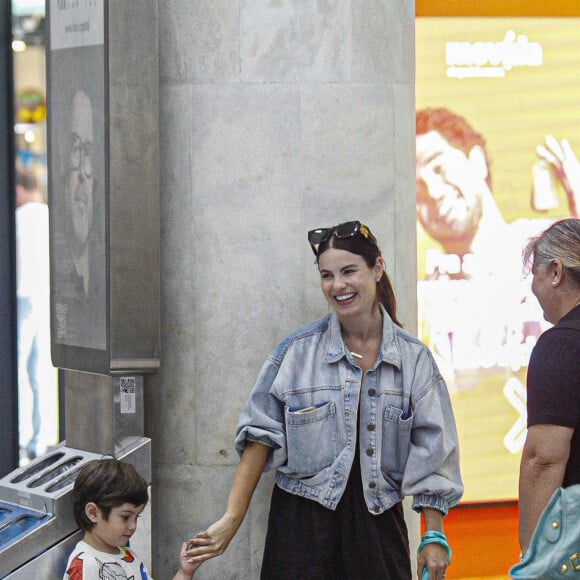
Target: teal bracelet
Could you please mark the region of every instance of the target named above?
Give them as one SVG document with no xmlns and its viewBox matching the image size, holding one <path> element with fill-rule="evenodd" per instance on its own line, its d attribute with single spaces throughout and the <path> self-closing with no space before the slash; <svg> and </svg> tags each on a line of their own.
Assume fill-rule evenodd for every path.
<svg viewBox="0 0 580 580">
<path fill-rule="evenodd" d="M 435 537 L 445 540 L 446 540 L 446 537 L 444 533 L 439 531 L 433 530 L 427 530 L 424 534 L 422 538 L 423 539 Z"/>
<path fill-rule="evenodd" d="M 444 547 L 448 555 L 449 559 L 451 559 L 452 552 L 446 539 L 445 535 L 441 532 L 429 530 L 423 536 L 420 544 L 418 548 L 418 553 L 422 550 L 424 546 L 430 543 L 436 543 Z"/>
<path fill-rule="evenodd" d="M 446 537 L 443 533 L 438 531 L 432 530 L 428 530 L 422 537 L 421 542 L 418 548 L 417 553 L 419 554 L 422 549 L 426 545 L 430 543 L 436 543 L 444 547 L 447 553 L 450 560 L 452 552 L 447 542 Z M 422 580 L 428 580 L 429 572 L 427 568 L 423 568 Z"/>
</svg>

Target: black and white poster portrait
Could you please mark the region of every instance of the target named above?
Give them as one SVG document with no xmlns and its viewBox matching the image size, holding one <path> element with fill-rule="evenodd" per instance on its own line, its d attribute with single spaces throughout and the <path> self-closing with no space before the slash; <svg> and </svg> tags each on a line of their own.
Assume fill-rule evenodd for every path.
<svg viewBox="0 0 580 580">
<path fill-rule="evenodd" d="M 107 350 L 106 205 L 106 132 L 104 10 L 103 0 L 51 0 L 49 16 L 50 26 L 48 91 L 50 118 L 49 124 L 51 241 L 52 287 L 52 343 L 85 349 Z"/>
</svg>

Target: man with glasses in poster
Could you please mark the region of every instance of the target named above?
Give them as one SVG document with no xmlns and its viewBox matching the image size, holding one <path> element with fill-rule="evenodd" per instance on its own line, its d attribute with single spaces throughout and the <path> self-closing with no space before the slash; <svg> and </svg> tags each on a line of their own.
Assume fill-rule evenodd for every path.
<svg viewBox="0 0 580 580">
<path fill-rule="evenodd" d="M 58 342 L 84 348 L 91 348 L 96 345 L 104 347 L 105 304 L 104 293 L 104 243 L 99 244 L 95 223 L 97 184 L 95 166 L 95 133 L 93 104 L 85 89 L 77 89 L 72 96 L 69 112 L 69 131 L 66 137 L 67 145 L 63 160 L 65 172 L 63 193 L 61 202 L 64 216 L 63 235 L 59 240 L 59 256 L 57 266 L 57 294 L 55 308 L 55 327 Z"/>
<path fill-rule="evenodd" d="M 66 203 L 68 212 L 71 218 L 72 234 L 70 238 L 75 271 L 78 276 L 78 284 L 79 294 L 87 296 L 89 292 L 90 276 L 89 251 L 89 235 L 93 218 L 93 190 L 94 186 L 92 168 L 93 128 L 93 118 L 90 98 L 83 90 L 79 90 L 74 95 L 71 108 L 71 123 L 68 181 L 66 189 Z"/>
</svg>

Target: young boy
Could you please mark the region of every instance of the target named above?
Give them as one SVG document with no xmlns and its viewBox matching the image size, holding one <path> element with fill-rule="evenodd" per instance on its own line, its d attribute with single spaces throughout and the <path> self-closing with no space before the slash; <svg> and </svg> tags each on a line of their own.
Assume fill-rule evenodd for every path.
<svg viewBox="0 0 580 580">
<path fill-rule="evenodd" d="M 81 468 L 76 478 L 73 490 L 73 505 L 75 520 L 84 533 L 83 539 L 78 542 L 69 558 L 63 580 L 99 580 L 105 578 L 122 578 L 138 580 L 152 580 L 146 568 L 134 551 L 126 546 L 137 527 L 137 518 L 145 507 L 148 501 L 147 483 L 130 464 L 114 459 L 102 459 L 89 462 Z M 180 570 L 174 575 L 173 580 L 191 580 L 199 564 L 192 564 L 187 554 L 187 542 L 183 542 L 179 556 Z"/>
</svg>

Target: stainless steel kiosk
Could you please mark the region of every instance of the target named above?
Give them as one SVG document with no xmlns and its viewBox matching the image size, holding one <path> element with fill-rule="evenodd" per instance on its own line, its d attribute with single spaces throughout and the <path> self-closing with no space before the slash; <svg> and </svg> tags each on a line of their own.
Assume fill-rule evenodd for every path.
<svg viewBox="0 0 580 580">
<path fill-rule="evenodd" d="M 81 536 L 72 514 L 71 493 L 76 473 L 88 461 L 103 457 L 102 453 L 93 453 L 61 445 L 24 467 L 16 470 L 0 480 L 0 544 L 2 548 L 0 555 L 0 573 L 2 578 L 37 580 L 62 578 L 69 553 Z M 118 453 L 117 457 L 133 464 L 149 482 L 151 474 L 150 455 L 150 440 L 143 437 L 136 440 L 130 448 Z"/>
<path fill-rule="evenodd" d="M 48 44 L 47 62 L 52 356 L 54 366 L 65 369 L 65 442 L 30 463 L 0 479 L 0 578 L 50 580 L 62 577 L 68 554 L 80 536 L 72 514 L 72 489 L 77 471 L 93 458 L 112 456 L 133 463 L 147 480 L 151 480 L 151 443 L 144 433 L 143 393 L 145 377 L 159 368 L 159 277 L 158 24 L 157 1 L 126 2 L 118 0 L 95 0 L 75 2 L 47 0 Z"/>
</svg>

